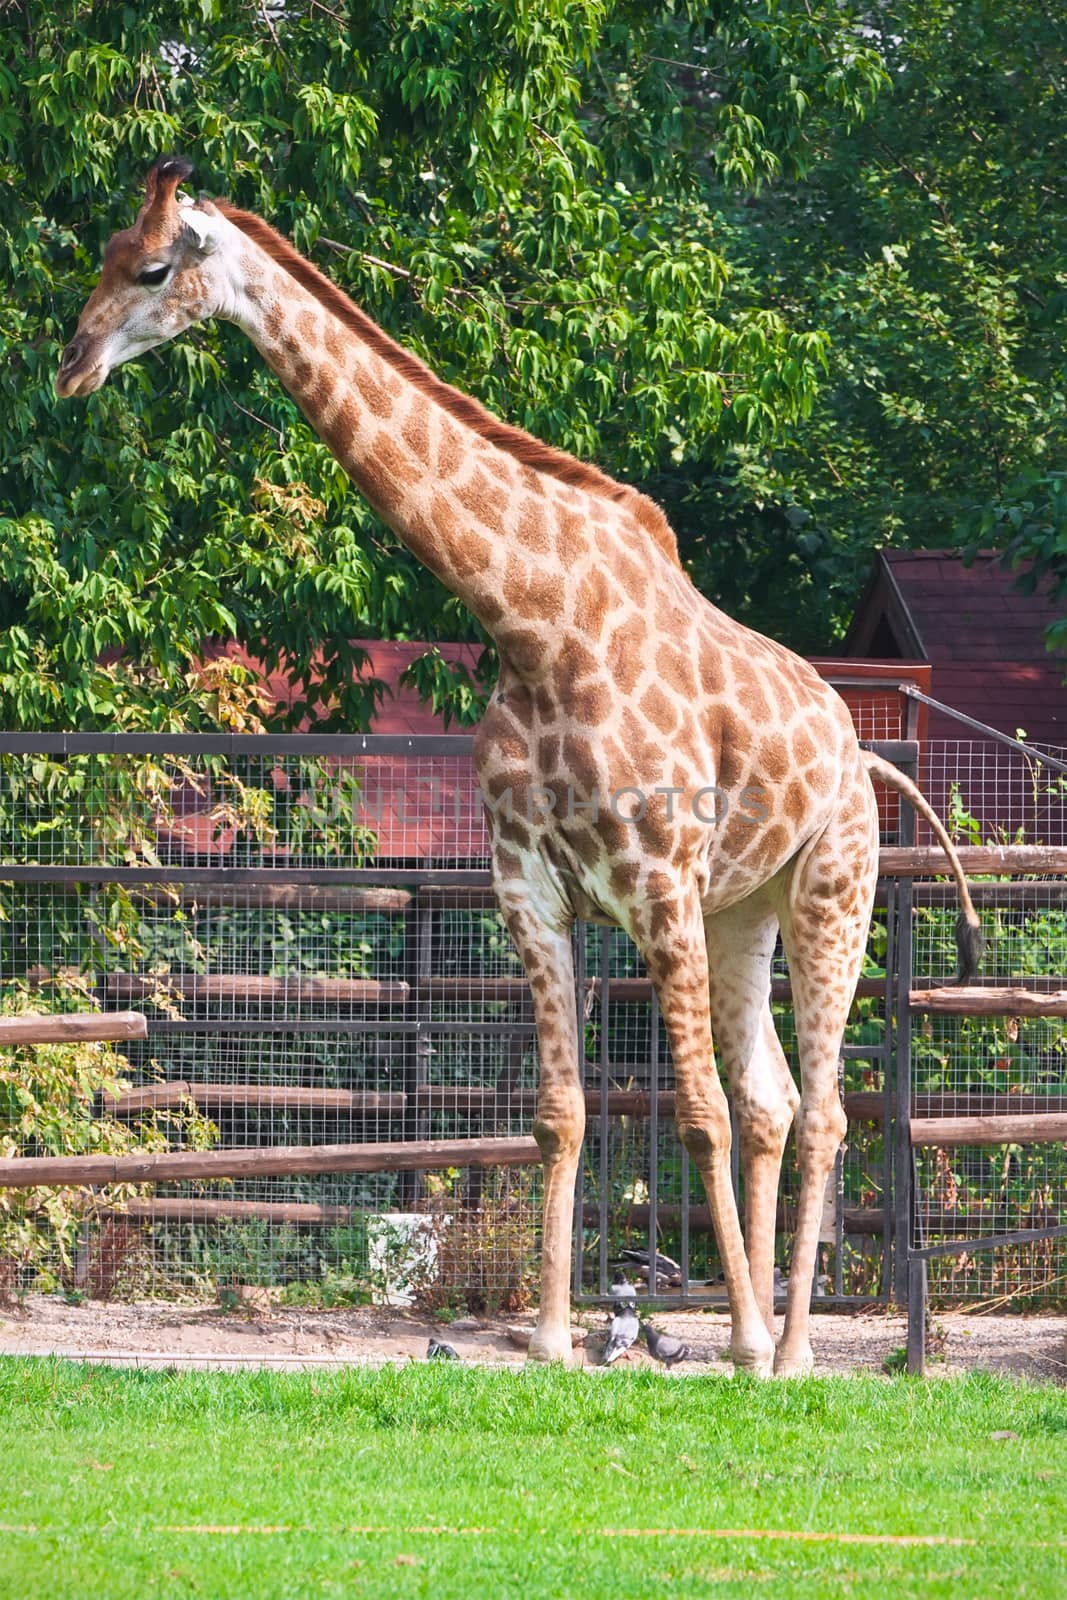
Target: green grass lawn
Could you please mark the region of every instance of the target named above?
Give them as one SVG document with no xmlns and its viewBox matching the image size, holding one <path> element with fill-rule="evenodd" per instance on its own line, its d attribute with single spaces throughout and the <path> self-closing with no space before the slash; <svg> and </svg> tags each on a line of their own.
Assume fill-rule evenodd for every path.
<svg viewBox="0 0 1067 1600">
<path fill-rule="evenodd" d="M 1067 1591 L 1067 1391 L 978 1376 L 963 1380 L 817 1379 L 785 1383 L 673 1378 L 650 1372 L 483 1371 L 440 1365 L 303 1374 L 118 1371 L 53 1361 L 2 1358 L 0 1367 L 0 1596 L 28 1600 L 172 1597 L 432 1596 L 434 1600 L 545 1596 L 593 1600 L 668 1600 L 672 1597 L 839 1596 L 1063 1599 Z"/>
</svg>

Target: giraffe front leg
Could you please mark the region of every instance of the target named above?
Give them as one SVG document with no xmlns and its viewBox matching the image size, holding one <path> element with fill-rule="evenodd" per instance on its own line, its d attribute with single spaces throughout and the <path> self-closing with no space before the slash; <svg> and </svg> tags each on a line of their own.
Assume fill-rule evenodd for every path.
<svg viewBox="0 0 1067 1600">
<path fill-rule="evenodd" d="M 570 1289 L 575 1187 L 584 1133 L 585 1105 L 576 1069 L 554 1070 L 545 1076 L 546 1045 L 539 1025 L 542 1061 L 537 1110 L 533 1131 L 542 1155 L 544 1181 L 540 1304 L 537 1323 L 529 1348 L 529 1360 L 538 1362 L 557 1361 L 571 1362 L 574 1358 L 570 1329 Z"/>
<path fill-rule="evenodd" d="M 728 1105 L 715 1067 L 710 1018 L 707 955 L 699 912 L 695 909 L 683 934 L 679 916 L 669 946 L 658 944 L 644 952 L 670 1040 L 676 1083 L 676 1122 L 680 1138 L 696 1164 L 706 1190 L 730 1305 L 731 1337 L 728 1353 L 736 1369 L 761 1376 L 770 1375 L 775 1346 L 755 1298 L 730 1173 L 731 1132 Z"/>
<path fill-rule="evenodd" d="M 720 1084 L 716 1083 L 717 1094 L 692 1085 L 682 1086 L 690 1074 L 676 1071 L 677 1093 L 677 1123 L 679 1136 L 700 1171 L 709 1204 L 730 1305 L 731 1333 L 728 1355 L 736 1370 L 768 1377 L 774 1361 L 774 1344 L 755 1296 L 739 1222 L 730 1171 L 731 1136 L 728 1106 Z"/>
<path fill-rule="evenodd" d="M 531 988 L 539 1048 L 539 1081 L 533 1133 L 542 1155 L 544 1181 L 540 1302 L 537 1322 L 528 1350 L 532 1362 L 574 1361 L 570 1330 L 570 1290 L 575 1186 L 585 1127 L 585 1103 L 580 1080 L 573 962 L 569 936 L 539 922 L 528 907 L 501 900 L 503 912 L 522 959 Z"/>
</svg>

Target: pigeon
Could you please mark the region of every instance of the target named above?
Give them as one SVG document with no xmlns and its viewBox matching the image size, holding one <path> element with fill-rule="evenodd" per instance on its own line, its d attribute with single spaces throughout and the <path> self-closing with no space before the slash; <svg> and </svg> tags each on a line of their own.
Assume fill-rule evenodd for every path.
<svg viewBox="0 0 1067 1600">
<path fill-rule="evenodd" d="M 602 1360 L 602 1365 L 611 1365 L 636 1343 L 641 1328 L 634 1303 L 615 1304 L 613 1317 L 608 1330 L 608 1337 Z"/>
<path fill-rule="evenodd" d="M 426 1356 L 426 1360 L 459 1360 L 458 1351 L 450 1344 L 431 1336 L 429 1340 Z"/>
<path fill-rule="evenodd" d="M 610 1292 L 613 1310 L 617 1312 L 627 1308 L 634 1308 L 636 1304 L 636 1288 L 621 1272 L 617 1272 L 610 1286 Z"/>
<path fill-rule="evenodd" d="M 690 1358 L 691 1352 L 689 1347 L 676 1337 L 660 1332 L 647 1323 L 640 1323 L 640 1331 L 644 1338 L 650 1354 L 668 1368 L 679 1362 Z"/>
</svg>

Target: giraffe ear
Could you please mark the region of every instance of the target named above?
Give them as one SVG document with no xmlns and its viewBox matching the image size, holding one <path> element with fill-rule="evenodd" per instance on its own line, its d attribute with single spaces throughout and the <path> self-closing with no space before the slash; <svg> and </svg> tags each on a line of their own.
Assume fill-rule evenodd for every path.
<svg viewBox="0 0 1067 1600">
<path fill-rule="evenodd" d="M 219 214 L 213 210 L 203 210 L 190 197 L 181 197 L 178 202 L 179 238 L 199 255 L 209 255 L 217 248 L 220 241 Z"/>
</svg>

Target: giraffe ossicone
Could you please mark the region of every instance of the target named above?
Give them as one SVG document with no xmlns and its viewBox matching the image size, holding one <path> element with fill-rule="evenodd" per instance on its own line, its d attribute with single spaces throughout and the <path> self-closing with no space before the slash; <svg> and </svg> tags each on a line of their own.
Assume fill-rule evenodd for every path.
<svg viewBox="0 0 1067 1600">
<path fill-rule="evenodd" d="M 847 707 L 800 657 L 718 612 L 688 580 L 663 512 L 636 490 L 498 420 L 403 349 L 264 221 L 227 203 L 177 195 L 191 164 L 170 156 L 152 166 L 137 222 L 114 236 L 55 380 L 60 396 L 92 394 L 115 366 L 214 316 L 241 326 L 368 501 L 404 542 L 480 619 L 500 651 L 500 682 L 476 735 L 475 761 L 486 803 L 496 895 L 529 979 L 538 1032 L 540 1072 L 534 1130 L 544 1165 L 541 1295 L 532 1359 L 571 1360 L 569 1283 L 575 1182 L 585 1124 L 569 930 L 577 917 L 622 926 L 639 947 L 658 997 L 674 1059 L 677 1130 L 704 1180 L 728 1292 L 734 1364 L 757 1373 L 810 1369 L 809 1310 L 825 1184 L 846 1126 L 837 1086 L 838 1054 L 863 957 L 878 870 L 878 818 L 872 775 L 907 795 L 927 817 L 950 857 L 961 895 L 961 968 L 978 956 L 979 926 L 953 846 L 918 790 L 892 767 L 860 749 Z M 776 1197 L 785 1138 L 795 1122 L 801 1183 L 784 1330 L 774 1351 L 773 1290 Z M 770 966 L 780 930 L 791 976 L 801 1079 L 798 1093 L 772 1022 Z M 730 1116 L 713 1055 L 713 1031 L 736 1107 L 745 1190 L 744 1235 L 730 1182 Z M 708 807 L 707 794 L 759 796 L 758 806 Z M 640 800 L 624 814 L 593 799 L 630 792 Z M 527 804 L 544 790 L 568 794 L 565 809 Z"/>
</svg>

